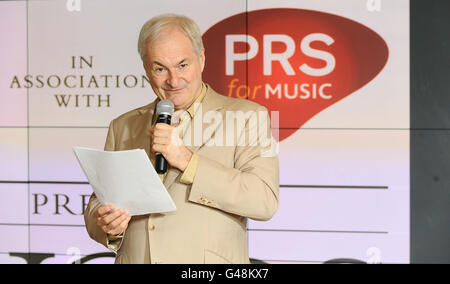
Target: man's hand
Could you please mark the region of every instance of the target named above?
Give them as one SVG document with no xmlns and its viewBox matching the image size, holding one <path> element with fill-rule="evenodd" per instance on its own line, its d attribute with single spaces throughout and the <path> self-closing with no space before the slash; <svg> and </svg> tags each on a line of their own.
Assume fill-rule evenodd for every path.
<svg viewBox="0 0 450 284">
<path fill-rule="evenodd" d="M 152 147 L 152 152 L 156 153 L 157 152 L 162 154 L 166 159 L 170 165 L 179 169 L 184 172 L 192 156 L 192 152 L 184 146 L 183 142 L 180 138 L 177 129 L 173 126 L 167 124 L 161 123 L 157 123 L 154 128 L 150 128 L 150 132 L 152 133 L 153 146 Z"/>
<path fill-rule="evenodd" d="M 114 205 L 110 204 L 105 206 L 100 207 L 97 211 L 97 225 L 106 233 L 112 235 L 118 235 L 124 232 L 128 226 L 128 224 L 131 218 L 128 211 L 121 209 L 114 210 Z"/>
</svg>

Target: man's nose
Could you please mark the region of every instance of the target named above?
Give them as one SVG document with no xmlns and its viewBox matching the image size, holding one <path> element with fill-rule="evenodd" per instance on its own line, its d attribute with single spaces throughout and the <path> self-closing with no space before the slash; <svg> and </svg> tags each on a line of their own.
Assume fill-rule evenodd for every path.
<svg viewBox="0 0 450 284">
<path fill-rule="evenodd" d="M 172 87 L 172 88 L 176 88 L 178 85 L 179 81 L 179 77 L 176 71 L 177 70 L 170 70 L 168 73 L 168 77 L 166 81 L 166 83 Z"/>
</svg>

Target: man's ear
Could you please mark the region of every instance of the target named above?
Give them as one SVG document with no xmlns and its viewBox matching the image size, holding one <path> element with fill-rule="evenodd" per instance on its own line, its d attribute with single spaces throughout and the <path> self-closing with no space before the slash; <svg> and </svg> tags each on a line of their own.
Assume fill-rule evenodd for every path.
<svg viewBox="0 0 450 284">
<path fill-rule="evenodd" d="M 203 47 L 200 55 L 201 73 L 202 72 L 203 72 L 205 65 L 205 50 Z"/>
</svg>

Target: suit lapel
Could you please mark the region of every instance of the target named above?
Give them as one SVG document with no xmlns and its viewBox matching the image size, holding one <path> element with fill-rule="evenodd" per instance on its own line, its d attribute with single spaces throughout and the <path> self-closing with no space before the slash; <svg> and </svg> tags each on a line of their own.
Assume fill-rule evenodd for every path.
<svg viewBox="0 0 450 284">
<path fill-rule="evenodd" d="M 139 118 L 141 121 L 133 125 L 136 125 L 134 131 L 136 134 L 137 139 L 136 140 L 136 144 L 134 148 L 139 148 L 144 149 L 149 157 L 151 156 L 151 135 L 149 129 L 154 123 L 155 117 L 155 107 L 158 101 L 158 99 L 150 104 L 138 110 L 140 114 Z"/>
</svg>

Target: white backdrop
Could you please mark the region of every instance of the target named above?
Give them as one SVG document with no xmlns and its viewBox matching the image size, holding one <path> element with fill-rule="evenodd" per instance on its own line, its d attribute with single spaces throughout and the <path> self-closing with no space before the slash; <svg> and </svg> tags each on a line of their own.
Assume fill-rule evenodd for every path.
<svg viewBox="0 0 450 284">
<path fill-rule="evenodd" d="M 51 254 L 41 263 L 66 263 L 84 256 L 107 251 L 89 238 L 85 230 L 82 213 L 92 191 L 72 152 L 72 146 L 103 147 L 109 122 L 122 113 L 150 102 L 156 97 L 143 77 L 144 72 L 137 50 L 137 39 L 141 25 L 151 17 L 163 13 L 179 13 L 193 18 L 204 32 L 223 20 L 247 11 L 281 8 L 308 10 L 343 17 L 368 28 L 381 37 L 389 49 L 387 62 L 376 76 L 359 89 L 311 117 L 299 130 L 281 127 L 279 131 L 291 133 L 280 144 L 281 201 L 279 211 L 270 222 L 249 222 L 249 245 L 251 257 L 274 263 L 303 262 L 322 262 L 336 258 L 351 258 L 369 262 L 402 263 L 409 261 L 409 0 L 381 1 L 372 0 L 318 1 L 296 0 L 287 1 L 257 0 L 205 1 L 84 0 L 76 1 L 57 0 L 53 1 L 0 1 L 0 63 L 0 190 L 0 262 L 9 263 L 26 261 L 12 253 Z M 320 20 L 321 32 L 327 32 L 327 20 Z M 112 262 L 113 258 L 99 258 L 90 262 Z M 280 33 L 289 34 L 291 27 L 280 26 Z M 344 38 L 355 36 L 344 31 Z M 337 57 L 336 68 L 343 66 Z M 222 76 L 224 70 L 219 70 L 216 76 Z M 247 72 L 263 72 L 252 68 Z M 277 18 L 267 18 L 275 24 Z M 220 59 L 226 54 L 215 54 Z M 340 41 L 333 43 L 339 49 Z"/>
</svg>

